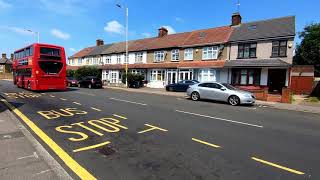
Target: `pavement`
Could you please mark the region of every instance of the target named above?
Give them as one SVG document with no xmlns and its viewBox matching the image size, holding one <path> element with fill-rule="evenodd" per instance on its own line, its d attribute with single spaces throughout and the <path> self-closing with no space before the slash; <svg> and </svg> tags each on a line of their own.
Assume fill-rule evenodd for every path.
<svg viewBox="0 0 320 180">
<path fill-rule="evenodd" d="M 320 105 L 315 103 L 311 103 L 305 104 L 307 103 L 301 104 L 295 103 L 291 104 L 274 102 L 270 102 L 257 100 L 255 104 L 259 106 L 267 106 L 273 108 L 287 110 L 304 112 L 315 113 L 320 114 Z M 109 89 L 113 89 L 126 91 L 133 92 L 143 93 L 154 94 L 169 96 L 182 97 L 182 98 L 187 96 L 184 92 L 169 92 L 162 88 L 157 88 L 159 89 L 153 88 L 146 88 L 148 87 L 138 89 L 132 88 L 115 87 L 111 86 L 104 86 L 104 88 Z"/>
<path fill-rule="evenodd" d="M 195 102 L 182 97 L 132 92 L 113 89 L 100 89 L 70 88 L 66 91 L 32 92 L 17 88 L 9 81 L 0 81 L 0 93 L 19 120 L 46 150 L 73 179 L 99 179 L 162 180 L 166 179 L 203 180 L 275 180 L 316 180 L 320 179 L 319 153 L 320 141 L 320 118 L 318 114 L 277 109 L 266 106 L 240 106 L 234 107 L 226 104 L 209 101 L 203 101 Z"/>
<path fill-rule="evenodd" d="M 0 170 L 0 179 L 4 180 L 21 179 L 47 179 L 51 180 L 57 179 L 66 180 L 71 178 L 64 170 L 49 154 L 31 134 L 19 121 L 9 110 L 4 104 L 5 103 L 0 102 Z"/>
</svg>

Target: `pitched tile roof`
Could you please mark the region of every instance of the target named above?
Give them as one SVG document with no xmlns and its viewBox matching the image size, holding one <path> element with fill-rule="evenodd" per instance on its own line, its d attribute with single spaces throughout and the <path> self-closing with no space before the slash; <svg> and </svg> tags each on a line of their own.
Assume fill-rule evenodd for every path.
<svg viewBox="0 0 320 180">
<path fill-rule="evenodd" d="M 277 38 L 286 37 L 294 37 L 295 35 L 295 16 L 286 16 L 288 17 L 284 17 L 271 19 L 259 21 L 244 23 L 241 24 L 237 26 L 234 26 L 234 30 L 231 34 L 229 41 L 233 42 L 242 41 L 254 40 L 263 39 Z"/>
<path fill-rule="evenodd" d="M 190 32 L 186 32 L 167 35 L 163 37 L 156 37 L 134 40 L 128 41 L 128 51 L 132 52 L 146 50 L 151 50 L 171 48 L 176 47 L 199 46 L 211 44 L 216 44 L 223 43 L 227 42 L 232 30 L 232 28 L 228 26 L 221 27 L 213 28 L 208 29 L 198 30 Z M 120 42 L 101 46 L 97 46 L 86 48 L 80 51 L 71 57 L 80 57 L 100 54 L 125 53 L 125 42 Z"/>
<path fill-rule="evenodd" d="M 92 47 L 88 47 L 83 49 L 71 56 L 69 57 L 72 58 L 77 58 L 86 56 L 96 47 L 94 46 Z"/>
<path fill-rule="evenodd" d="M 239 59 L 237 60 L 230 60 L 225 62 L 225 67 L 288 67 L 292 65 L 280 59 Z"/>
<path fill-rule="evenodd" d="M 12 63 L 11 59 L 5 58 L 0 58 L 0 64 L 12 64 Z"/>
</svg>

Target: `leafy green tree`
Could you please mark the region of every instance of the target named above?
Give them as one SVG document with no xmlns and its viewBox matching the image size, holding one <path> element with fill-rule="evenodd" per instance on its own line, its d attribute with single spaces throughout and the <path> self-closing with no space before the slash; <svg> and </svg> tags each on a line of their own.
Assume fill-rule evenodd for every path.
<svg viewBox="0 0 320 180">
<path fill-rule="evenodd" d="M 75 71 L 75 77 L 78 79 L 80 79 L 86 76 L 94 76 L 100 78 L 101 78 L 101 71 L 95 67 L 91 66 L 84 66 L 82 67 L 81 67 Z"/>
<path fill-rule="evenodd" d="M 125 85 L 126 81 L 126 77 L 127 75 L 128 85 L 129 87 L 133 87 L 142 86 L 143 83 L 141 82 L 144 80 L 144 76 L 142 75 L 130 73 L 126 74 L 123 74 L 122 77 L 122 83 L 124 83 Z"/>
<path fill-rule="evenodd" d="M 75 75 L 75 70 L 68 69 L 66 73 L 67 73 L 67 77 L 74 77 Z"/>
<path fill-rule="evenodd" d="M 302 41 L 301 42 L 296 48 L 296 55 L 294 56 L 293 63 L 296 65 L 314 65 L 315 69 L 315 74 L 316 76 L 320 76 L 320 23 L 313 23 L 315 24 L 308 25 L 305 27 L 303 31 L 299 33 L 299 37 Z"/>
</svg>

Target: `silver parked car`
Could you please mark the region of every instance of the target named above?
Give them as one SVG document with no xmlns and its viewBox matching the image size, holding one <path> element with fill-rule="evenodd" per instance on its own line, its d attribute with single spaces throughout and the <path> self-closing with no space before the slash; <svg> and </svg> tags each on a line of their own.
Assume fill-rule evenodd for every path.
<svg viewBox="0 0 320 180">
<path fill-rule="evenodd" d="M 230 85 L 225 83 L 211 82 L 203 82 L 205 83 L 200 83 L 189 86 L 187 90 L 187 94 L 192 100 L 196 101 L 200 99 L 208 99 L 227 102 L 233 106 L 241 104 L 253 104 L 255 101 L 255 97 L 252 93 L 245 91 L 240 90 Z"/>
</svg>

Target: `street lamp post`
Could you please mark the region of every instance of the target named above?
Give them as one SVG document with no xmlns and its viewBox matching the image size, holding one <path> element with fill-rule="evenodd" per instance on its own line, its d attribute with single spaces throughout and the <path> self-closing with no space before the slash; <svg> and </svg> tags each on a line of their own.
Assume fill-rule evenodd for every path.
<svg viewBox="0 0 320 180">
<path fill-rule="evenodd" d="M 28 29 L 27 31 L 37 35 L 37 41 L 39 44 L 40 38 L 40 33 L 38 32 L 33 31 Z"/>
<path fill-rule="evenodd" d="M 126 5 L 125 10 L 125 22 L 126 20 L 125 24 L 126 28 L 125 26 L 125 44 L 126 42 L 125 47 L 126 54 L 125 57 L 125 65 L 126 81 L 126 87 L 128 87 L 128 64 L 129 60 L 128 51 L 128 14 L 129 16 L 128 12 L 128 8 Z M 116 4 L 117 7 L 122 8 L 120 4 Z"/>
</svg>

